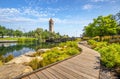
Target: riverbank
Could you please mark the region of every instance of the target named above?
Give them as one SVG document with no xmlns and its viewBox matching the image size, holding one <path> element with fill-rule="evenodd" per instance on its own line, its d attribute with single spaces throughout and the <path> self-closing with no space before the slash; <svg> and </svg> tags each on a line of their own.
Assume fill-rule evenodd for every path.
<svg viewBox="0 0 120 79">
<path fill-rule="evenodd" d="M 0 43 L 10 43 L 19 42 L 17 40 L 0 40 Z"/>
<path fill-rule="evenodd" d="M 13 37 L 9 37 L 7 38 L 0 38 L 0 43 L 8 43 L 19 42 L 23 42 L 21 43 L 26 42 L 33 42 L 37 41 L 37 38 L 27 37 L 15 37 L 11 38 Z"/>
<path fill-rule="evenodd" d="M 0 73 L 1 71 L 0 75 L 1 77 L 2 79 L 3 79 L 5 77 L 7 78 L 5 79 L 8 79 L 12 77 L 13 78 L 20 75 L 27 73 L 40 68 L 44 67 L 56 62 L 69 58 L 75 55 L 80 53 L 81 52 L 81 48 L 79 48 L 77 42 L 75 41 L 70 41 L 62 43 L 61 43 L 57 46 L 53 47 L 49 49 L 39 49 L 38 51 L 34 52 L 30 52 L 15 58 L 10 61 L 1 67 L 0 68 Z M 19 64 L 20 66 L 22 65 L 24 69 L 19 68 Z M 21 73 L 18 75 L 16 75 L 16 73 Z M 13 76 L 9 75 L 12 73 L 13 74 Z M 11 73 L 4 73 L 6 72 L 11 72 Z M 18 66 L 18 67 L 16 66 L 17 64 Z M 15 64 L 15 69 L 14 67 Z M 5 67 L 5 71 L 4 69 Z M 2 78 L 2 75 L 3 77 L 3 78 Z M 12 69 L 9 69 L 10 68 Z M 15 70 L 16 69 L 18 70 Z M 8 70 L 10 71 L 7 71 Z"/>
<path fill-rule="evenodd" d="M 26 64 L 35 59 L 37 59 L 41 61 L 43 58 L 40 56 L 33 56 L 36 52 L 29 52 L 27 53 L 26 53 L 17 57 L 16 57 L 10 61 L 6 63 L 2 66 L 0 68 L 0 79 L 11 79 L 16 77 L 16 76 L 25 74 L 33 71 L 33 69 L 29 66 Z M 48 50 L 51 50 L 49 49 L 39 49 L 37 52 L 44 52 Z"/>
</svg>

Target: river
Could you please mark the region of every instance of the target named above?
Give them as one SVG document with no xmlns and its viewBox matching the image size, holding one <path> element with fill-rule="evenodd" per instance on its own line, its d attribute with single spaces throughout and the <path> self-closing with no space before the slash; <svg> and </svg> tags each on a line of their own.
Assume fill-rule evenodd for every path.
<svg viewBox="0 0 120 79">
<path fill-rule="evenodd" d="M 58 44 L 52 43 L 43 43 L 39 44 L 35 43 L 0 43 L 0 55 L 7 56 L 11 54 L 15 56 L 13 57 L 16 57 L 29 52 L 33 52 L 37 50 L 37 49 L 44 48 L 50 48 Z"/>
</svg>

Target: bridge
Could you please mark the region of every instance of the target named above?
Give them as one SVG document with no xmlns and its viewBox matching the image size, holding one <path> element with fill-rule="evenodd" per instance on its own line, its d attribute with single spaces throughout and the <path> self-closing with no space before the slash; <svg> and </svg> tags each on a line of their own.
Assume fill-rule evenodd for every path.
<svg viewBox="0 0 120 79">
<path fill-rule="evenodd" d="M 99 79 L 100 65 L 100 54 L 97 52 L 87 47 L 84 47 L 86 46 L 80 44 L 79 47 L 83 49 L 82 50 L 81 54 L 75 56 L 65 60 L 58 62 L 43 68 L 37 70 L 31 73 L 29 73 L 25 75 L 15 78 L 18 79 Z"/>
</svg>

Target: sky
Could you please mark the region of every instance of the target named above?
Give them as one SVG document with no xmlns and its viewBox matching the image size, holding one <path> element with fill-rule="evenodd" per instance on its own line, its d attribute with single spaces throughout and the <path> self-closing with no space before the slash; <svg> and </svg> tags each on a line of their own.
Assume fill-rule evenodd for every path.
<svg viewBox="0 0 120 79">
<path fill-rule="evenodd" d="M 120 11 L 120 0 L 0 0 L 0 25 L 4 26 L 7 28 L 16 29 L 14 30 L 18 29 L 24 32 L 28 32 L 29 31 L 34 30 L 37 28 L 41 28 L 49 30 L 49 24 L 48 22 L 51 17 L 54 21 L 54 30 L 57 34 L 58 31 L 61 35 L 67 35 L 76 37 L 80 36 L 83 32 L 83 28 L 93 21 L 93 18 L 96 18 L 101 15 L 104 16 L 106 16 L 110 14 L 114 14 L 113 15 Z"/>
</svg>

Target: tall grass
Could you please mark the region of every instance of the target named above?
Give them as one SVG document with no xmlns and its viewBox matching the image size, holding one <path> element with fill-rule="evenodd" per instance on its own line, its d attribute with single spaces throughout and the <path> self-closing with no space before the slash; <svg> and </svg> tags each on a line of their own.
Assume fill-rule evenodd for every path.
<svg viewBox="0 0 120 79">
<path fill-rule="evenodd" d="M 21 43 L 31 42 L 31 43 L 36 41 L 38 39 L 34 38 L 18 38 L 18 42 Z"/>
<path fill-rule="evenodd" d="M 9 55 L 6 57 L 2 55 L 0 55 L 0 64 L 3 65 L 3 64 L 8 62 L 14 58 L 14 56 L 10 54 L 11 55 Z"/>
<path fill-rule="evenodd" d="M 15 38 L 6 37 L 8 38 L 0 38 L 0 40 L 9 40 L 7 41 L 12 40 L 18 40 L 18 38 L 13 37 Z"/>
</svg>

